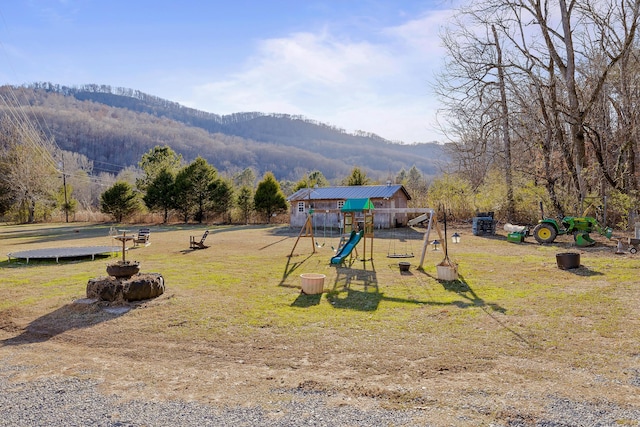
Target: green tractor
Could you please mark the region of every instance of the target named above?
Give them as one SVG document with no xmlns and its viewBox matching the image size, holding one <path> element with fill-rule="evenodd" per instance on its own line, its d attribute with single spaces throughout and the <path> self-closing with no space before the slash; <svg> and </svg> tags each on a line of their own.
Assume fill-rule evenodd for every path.
<svg viewBox="0 0 640 427">
<path fill-rule="evenodd" d="M 595 244 L 595 242 L 588 234 L 594 231 L 610 239 L 613 231 L 610 227 L 602 227 L 594 217 L 572 217 L 566 216 L 560 221 L 550 218 L 541 219 L 532 232 L 534 237 L 539 243 L 552 243 L 558 235 L 573 234 L 577 246 L 583 247 Z"/>
</svg>

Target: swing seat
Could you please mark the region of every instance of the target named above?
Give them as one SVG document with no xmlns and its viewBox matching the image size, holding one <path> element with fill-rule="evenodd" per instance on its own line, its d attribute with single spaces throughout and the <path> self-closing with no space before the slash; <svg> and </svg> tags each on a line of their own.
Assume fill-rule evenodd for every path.
<svg viewBox="0 0 640 427">
<path fill-rule="evenodd" d="M 400 254 L 393 253 L 395 254 L 389 254 L 388 253 L 387 258 L 413 258 L 414 256 L 414 254 L 412 253 Z"/>
<path fill-rule="evenodd" d="M 404 241 L 404 248 L 406 252 L 402 253 L 396 252 L 396 245 L 395 241 L 389 243 L 388 253 L 387 254 L 387 258 L 413 258 L 414 256 L 410 243 L 410 239 L 408 237 L 410 228 L 408 226 L 405 232 L 405 237 L 401 237 L 401 241 Z M 395 239 L 395 231 L 393 234 L 394 241 Z"/>
</svg>

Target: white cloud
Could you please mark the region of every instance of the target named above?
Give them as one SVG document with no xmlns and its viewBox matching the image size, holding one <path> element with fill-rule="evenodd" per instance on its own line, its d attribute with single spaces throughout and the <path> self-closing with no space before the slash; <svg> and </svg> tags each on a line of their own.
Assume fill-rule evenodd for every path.
<svg viewBox="0 0 640 427">
<path fill-rule="evenodd" d="M 392 28 L 384 28 L 376 33 L 376 42 L 331 34 L 327 29 L 317 33 L 295 33 L 288 37 L 270 39 L 260 42 L 252 56 L 245 61 L 242 69 L 219 80 L 194 87 L 190 99 L 179 101 L 189 106 L 220 114 L 247 111 L 298 114 L 343 128 L 349 131 L 360 130 L 376 133 L 385 138 L 407 142 L 430 141 L 438 137 L 432 130 L 435 117 L 435 103 L 429 89 L 429 83 L 442 55 L 438 34 L 440 25 L 446 21 L 447 11 L 436 11 Z"/>
<path fill-rule="evenodd" d="M 442 27 L 446 25 L 450 20 L 452 16 L 452 10 L 440 10 L 429 12 L 418 18 L 409 20 L 404 24 L 386 29 L 383 31 L 390 36 L 397 38 L 407 48 L 413 50 L 415 54 L 423 57 L 436 56 L 440 56 L 443 52 L 439 35 Z"/>
</svg>

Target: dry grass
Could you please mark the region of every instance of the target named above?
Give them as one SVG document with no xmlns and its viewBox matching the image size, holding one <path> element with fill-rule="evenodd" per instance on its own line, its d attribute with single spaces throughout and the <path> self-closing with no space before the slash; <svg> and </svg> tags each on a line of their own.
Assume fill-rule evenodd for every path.
<svg viewBox="0 0 640 427">
<path fill-rule="evenodd" d="M 417 270 L 421 247 L 420 237 L 379 231 L 374 242 L 374 261 L 355 261 L 349 269 L 328 265 L 338 238 L 318 238 L 325 246 L 313 253 L 310 239 L 300 239 L 293 257 L 288 257 L 298 232 L 284 227 L 212 227 L 207 250 L 189 251 L 189 235 L 201 235 L 205 227 L 152 226 L 150 246 L 132 249 L 126 258 L 141 261 L 143 271 L 162 273 L 168 286 L 164 296 L 137 305 L 126 314 L 108 314 L 102 304 L 82 305 L 73 301 L 82 298 L 89 278 L 105 275 L 106 260 L 62 262 L 0 263 L 0 360 L 5 364 L 29 367 L 14 374 L 16 381 L 62 375 L 101 380 L 103 391 L 127 398 L 195 400 L 218 405 L 276 405 L 288 395 L 281 390 L 300 388 L 326 392 L 333 404 L 364 404 L 373 400 L 391 408 L 422 408 L 432 425 L 453 425 L 463 416 L 477 426 L 496 420 L 535 419 L 552 396 L 588 402 L 605 398 L 618 405 L 640 407 L 640 291 L 637 274 L 640 255 L 614 255 L 615 244 L 599 238 L 597 247 L 580 250 L 582 267 L 568 271 L 557 269 L 554 254 L 574 248 L 568 238 L 550 246 L 538 246 L 531 237 L 525 244 L 507 243 L 503 235 L 490 238 L 472 236 L 469 229 L 461 229 L 462 243 L 450 246 L 450 257 L 460 264 L 461 281 L 440 283 L 434 276 L 443 252 L 427 251 L 424 271 Z M 108 225 L 6 226 L 0 228 L 0 253 L 45 247 L 109 245 Z M 306 272 L 327 274 L 324 295 L 301 295 L 299 274 Z M 400 274 L 396 260 L 385 256 L 393 245 L 415 252 L 410 272 Z"/>
</svg>

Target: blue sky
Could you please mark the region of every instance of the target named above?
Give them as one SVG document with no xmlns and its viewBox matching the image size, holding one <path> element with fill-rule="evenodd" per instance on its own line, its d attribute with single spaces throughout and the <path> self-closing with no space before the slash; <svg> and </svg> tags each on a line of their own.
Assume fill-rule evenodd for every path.
<svg viewBox="0 0 640 427">
<path fill-rule="evenodd" d="M 439 35 L 442 26 L 447 24 L 451 2 L 444 0 L 201 0 L 164 1 L 132 0 L 4 0 L 0 5 L 0 84 L 19 84 L 45 81 L 64 85 L 101 84 L 135 89 L 191 107 L 218 114 L 251 111 L 300 115 L 353 132 L 359 130 L 375 133 L 387 139 L 408 143 L 444 140 L 436 128 L 437 102 L 430 86 L 441 65 L 442 50 Z"/>
</svg>

